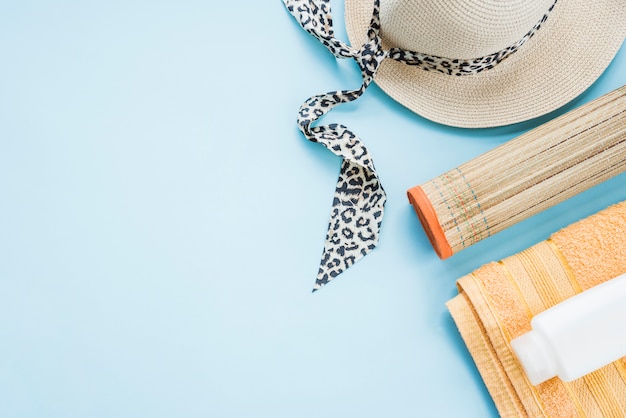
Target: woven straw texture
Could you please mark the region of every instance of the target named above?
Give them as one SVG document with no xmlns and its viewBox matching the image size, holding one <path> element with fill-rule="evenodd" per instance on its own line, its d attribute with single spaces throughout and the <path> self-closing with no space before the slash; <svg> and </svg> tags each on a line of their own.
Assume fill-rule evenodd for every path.
<svg viewBox="0 0 626 418">
<path fill-rule="evenodd" d="M 453 254 L 518 222 L 538 213 L 626 170 L 626 85 L 583 106 L 526 133 L 420 186 L 433 208 L 446 240 Z"/>
<path fill-rule="evenodd" d="M 512 351 L 510 341 L 531 329 L 530 322 L 532 317 L 574 295 L 626 272 L 626 202 L 622 202 L 555 233 L 550 239 L 497 263 L 488 264 L 458 280 L 459 295 L 447 303 L 448 307 L 492 397 L 502 417 L 626 417 L 626 357 L 567 384 L 556 377 L 536 386 L 530 384 Z"/>
<path fill-rule="evenodd" d="M 575 98 L 591 85 L 607 67 L 619 49 L 626 35 L 626 0 L 561 0 L 557 4 L 542 28 L 514 54 L 490 70 L 471 76 L 454 77 L 409 66 L 389 59 L 383 62 L 374 80 L 388 95 L 419 115 L 443 124 L 461 127 L 489 127 L 511 124 L 540 116 L 558 108 Z M 492 33 L 491 23 L 502 15 L 495 7 L 480 7 L 494 2 L 485 0 L 467 2 L 407 0 L 403 2 L 381 0 L 382 35 L 385 47 L 392 46 L 384 39 L 385 27 L 406 26 L 416 19 L 437 21 L 446 7 L 458 9 L 462 6 L 468 10 L 456 14 L 454 24 L 458 27 L 484 28 L 484 33 Z M 353 46 L 363 45 L 372 13 L 372 2 L 368 0 L 346 0 L 345 11 L 347 32 Z M 442 51 L 449 50 L 454 54 L 455 32 L 443 25 L 438 38 L 447 44 L 435 49 Z M 392 8 L 410 2 L 414 7 L 403 6 L 417 16 L 396 14 L 394 19 L 387 18 Z M 447 58 L 467 58 L 452 56 L 444 53 Z M 397 38 L 394 43 L 402 43 Z"/>
</svg>

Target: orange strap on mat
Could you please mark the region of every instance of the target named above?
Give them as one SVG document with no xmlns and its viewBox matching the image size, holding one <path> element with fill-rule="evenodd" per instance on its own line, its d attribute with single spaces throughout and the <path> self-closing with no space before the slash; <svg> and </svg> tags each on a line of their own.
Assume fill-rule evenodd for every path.
<svg viewBox="0 0 626 418">
<path fill-rule="evenodd" d="M 449 257 L 453 254 L 452 250 L 447 240 L 436 213 L 427 195 L 420 186 L 416 186 L 408 191 L 408 197 L 428 237 L 431 244 L 440 258 L 445 259 Z"/>
<path fill-rule="evenodd" d="M 511 349 L 510 340 L 530 330 L 530 319 L 539 313 L 578 293 L 626 272 L 626 202 L 622 202 L 563 229 L 549 239 L 497 263 L 487 264 L 458 281 L 459 294 L 447 304 L 460 332 L 501 415 L 507 417 L 626 417 L 626 359 L 621 359 L 581 378 L 566 384 L 556 377 L 536 386 L 530 384 Z"/>
</svg>

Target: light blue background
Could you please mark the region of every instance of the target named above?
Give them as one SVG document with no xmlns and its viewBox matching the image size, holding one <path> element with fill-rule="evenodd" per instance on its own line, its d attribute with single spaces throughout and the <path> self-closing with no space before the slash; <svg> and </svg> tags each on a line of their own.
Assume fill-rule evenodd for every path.
<svg viewBox="0 0 626 418">
<path fill-rule="evenodd" d="M 13 1 L 3 0 L 0 11 L 0 418 L 136 417 L 497 417 L 497 412 L 444 304 L 457 293 L 454 280 L 489 261 L 503 258 L 549 236 L 554 231 L 626 197 L 622 175 L 443 261 L 437 258 L 406 199 L 406 190 L 498 145 L 554 116 L 503 128 L 471 131 L 440 126 L 410 113 L 373 86 L 357 102 L 337 108 L 325 121 L 343 121 L 362 137 L 372 153 L 389 197 L 379 248 L 318 293 L 311 295 L 340 161 L 322 147 L 305 141 L 295 126 L 297 107 L 310 95 L 361 84 L 355 63 L 337 61 L 315 40 L 298 27 L 280 1 Z M 626 55 L 624 47 L 598 83 L 564 109 L 571 109 L 625 83 Z M 334 3 L 339 36 L 345 38 L 340 1 Z"/>
</svg>

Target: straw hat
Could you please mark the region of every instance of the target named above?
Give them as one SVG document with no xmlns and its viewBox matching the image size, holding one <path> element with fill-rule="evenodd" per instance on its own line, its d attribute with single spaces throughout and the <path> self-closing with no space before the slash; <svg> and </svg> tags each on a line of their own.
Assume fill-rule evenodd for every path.
<svg viewBox="0 0 626 418">
<path fill-rule="evenodd" d="M 422 69 L 389 59 L 384 60 L 374 80 L 388 95 L 414 112 L 439 123 L 461 127 L 487 127 L 511 124 L 543 115 L 569 102 L 589 87 L 604 71 L 619 49 L 626 35 L 626 0 L 562 0 L 555 4 L 555 0 L 381 0 L 381 34 L 384 48 L 396 47 L 451 60 L 469 60 L 490 55 L 514 45 L 542 21 L 540 28 L 515 52 L 489 70 L 470 75 L 456 76 Z M 345 0 L 346 29 L 352 45 L 364 44 L 373 11 L 371 0 Z"/>
</svg>

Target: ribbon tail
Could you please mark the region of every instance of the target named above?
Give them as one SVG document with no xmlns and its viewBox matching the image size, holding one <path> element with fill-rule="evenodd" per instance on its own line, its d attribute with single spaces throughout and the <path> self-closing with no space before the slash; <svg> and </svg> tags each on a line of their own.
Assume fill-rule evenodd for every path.
<svg viewBox="0 0 626 418">
<path fill-rule="evenodd" d="M 376 247 L 383 215 L 386 196 L 375 170 L 371 157 L 360 139 L 343 125 L 312 126 L 312 124 L 339 104 L 353 101 L 360 97 L 371 82 L 379 65 L 389 54 L 382 49 L 381 41 L 378 33 L 380 25 L 378 16 L 379 0 L 374 0 L 374 11 L 368 35 L 369 41 L 358 50 L 333 37 L 333 31 L 329 0 L 282 0 L 288 10 L 305 30 L 317 38 L 338 58 L 354 58 L 360 67 L 363 80 L 361 87 L 355 90 L 342 90 L 314 96 L 308 99 L 299 110 L 298 125 L 307 139 L 322 144 L 335 154 L 343 158 L 340 174 L 336 187 L 326 241 L 313 291 L 318 290 Z"/>
<path fill-rule="evenodd" d="M 360 139 L 345 126 L 338 124 L 311 127 L 311 123 L 318 119 L 338 104 L 352 101 L 361 96 L 373 78 L 364 71 L 364 79 L 361 88 L 351 91 L 332 92 L 312 97 L 300 108 L 299 127 L 308 139 L 322 144 L 336 155 L 343 158 L 340 174 L 336 186 L 325 245 L 313 291 L 317 291 L 375 248 L 378 244 L 380 228 L 383 216 L 386 197 L 368 150 Z"/>
<path fill-rule="evenodd" d="M 344 158 L 334 196 L 328 230 L 325 244 L 316 281 L 313 288 L 314 293 L 374 249 L 378 245 L 380 228 L 382 221 L 386 199 L 386 195 L 373 166 L 364 165 Z"/>
</svg>

